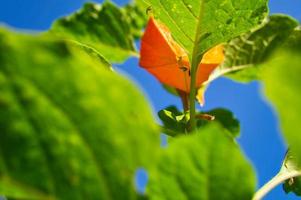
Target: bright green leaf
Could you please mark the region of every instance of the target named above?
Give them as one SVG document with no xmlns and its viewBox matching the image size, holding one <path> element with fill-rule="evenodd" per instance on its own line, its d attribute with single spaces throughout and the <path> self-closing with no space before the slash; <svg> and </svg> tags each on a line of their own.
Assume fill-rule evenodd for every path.
<svg viewBox="0 0 301 200">
<path fill-rule="evenodd" d="M 130 56 L 137 55 L 134 45 L 134 41 L 132 33 L 133 31 L 127 15 L 124 11 L 108 1 L 106 1 L 102 4 L 98 4 L 86 3 L 82 9 L 71 15 L 60 19 L 55 22 L 51 28 L 50 33 L 64 39 L 73 41 L 82 46 L 86 46 L 107 59 L 112 62 L 122 62 Z"/>
<path fill-rule="evenodd" d="M 150 181 L 147 193 L 149 194 L 150 199 L 159 200 L 224 200 L 247 200 L 251 198 L 255 188 L 255 177 L 252 168 L 239 149 L 237 145 L 229 135 L 223 129 L 216 125 L 212 125 L 200 130 L 197 133 L 179 137 L 171 142 L 168 147 L 164 150 L 159 163 L 156 169 L 150 172 Z"/>
<path fill-rule="evenodd" d="M 227 45 L 225 51 L 225 61 L 215 72 L 211 77 L 211 79 L 217 78 L 222 75 L 226 75 L 231 78 L 237 80 L 245 82 L 246 81 L 256 80 L 260 76 L 261 70 L 260 64 L 267 60 L 273 51 L 283 45 L 284 43 L 298 25 L 299 23 L 294 19 L 288 16 L 284 15 L 271 15 L 265 22 L 261 27 L 250 32 L 240 36 L 230 41 Z"/>
<path fill-rule="evenodd" d="M 159 147 L 159 131 L 153 121 L 150 109 L 146 104 L 145 100 L 132 84 L 103 67 L 102 64 L 68 43 L 47 38 L 19 35 L 0 29 L 0 175 L 0 194 L 21 198 L 25 198 L 21 193 L 7 185 L 7 181 L 17 183 L 21 185 L 43 194 L 59 199 L 104 199 L 108 200 L 123 199 L 134 199 L 138 198 L 133 186 L 134 172 L 139 167 L 147 167 L 154 163 L 156 153 Z"/>
<path fill-rule="evenodd" d="M 195 57 L 197 60 L 197 64 L 200 60 L 202 55 L 210 48 L 220 43 L 222 43 L 243 33 L 260 24 L 263 19 L 267 14 L 267 0 L 259 0 L 255 1 L 245 0 L 212 0 L 208 1 L 198 0 L 146 0 L 152 7 L 154 15 L 170 29 L 173 37 L 185 48 L 191 57 Z"/>
<path fill-rule="evenodd" d="M 264 91 L 268 98 L 272 103 L 276 110 L 278 114 L 282 131 L 289 145 L 293 153 L 296 154 L 296 160 L 301 161 L 301 137 L 299 133 L 298 125 L 301 119 L 301 108 L 300 104 L 301 100 L 301 87 L 300 83 L 301 65 L 301 31 L 296 31 L 293 37 L 294 39 L 290 46 L 287 46 L 282 48 L 273 54 L 272 59 L 265 63 L 262 77 L 265 87 Z"/>
</svg>

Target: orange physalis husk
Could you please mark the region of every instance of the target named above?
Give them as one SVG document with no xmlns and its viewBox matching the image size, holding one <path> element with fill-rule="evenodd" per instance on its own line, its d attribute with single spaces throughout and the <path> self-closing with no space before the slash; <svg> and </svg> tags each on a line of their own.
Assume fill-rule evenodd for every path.
<svg viewBox="0 0 301 200">
<path fill-rule="evenodd" d="M 150 17 L 144 34 L 141 41 L 141 48 L 139 65 L 152 74 L 162 83 L 182 91 L 188 94 L 190 91 L 190 64 L 188 55 L 186 51 L 172 38 L 171 33 L 165 25 L 157 21 L 152 17 Z M 208 80 L 209 76 L 213 71 L 224 59 L 223 46 L 219 45 L 205 53 L 201 62 L 198 68 L 197 74 L 196 87 L 200 88 L 204 82 Z M 203 98 L 198 98 L 201 102 L 199 103 L 203 103 Z"/>
</svg>

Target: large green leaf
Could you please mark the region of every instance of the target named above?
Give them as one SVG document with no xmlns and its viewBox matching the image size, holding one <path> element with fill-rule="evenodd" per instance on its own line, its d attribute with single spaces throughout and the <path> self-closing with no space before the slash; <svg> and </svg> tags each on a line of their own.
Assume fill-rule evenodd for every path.
<svg viewBox="0 0 301 200">
<path fill-rule="evenodd" d="M 174 139 L 163 153 L 156 170 L 150 172 L 150 181 L 148 189 L 148 193 L 152 199 L 157 200 L 222 200 L 250 200 L 255 188 L 255 178 L 251 167 L 240 151 L 237 145 L 229 134 L 218 126 L 212 125 L 199 130 L 197 134 L 192 134 Z"/>
<path fill-rule="evenodd" d="M 296 160 L 301 161 L 301 137 L 299 133 L 299 129 L 298 125 L 301 119 L 301 87 L 300 83 L 301 65 L 301 31 L 296 31 L 294 36 L 292 38 L 292 42 L 279 50 L 273 54 L 273 59 L 270 59 L 265 65 L 262 77 L 265 87 L 264 91 L 268 98 L 272 103 L 278 113 L 281 126 L 281 128 L 289 145 L 291 146 L 292 152 L 296 154 Z"/>
<path fill-rule="evenodd" d="M 217 44 L 225 42 L 249 30 L 260 23 L 267 13 L 267 0 L 259 0 L 255 1 L 245 0 L 144 0 L 152 6 L 154 15 L 162 21 L 171 31 L 173 37 L 186 49 L 190 56 L 195 58 L 197 63 L 200 61 L 202 55 L 210 48 Z"/>
<path fill-rule="evenodd" d="M 73 45 L 65 42 L 46 38 L 19 35 L 0 29 L 0 193 L 10 196 L 24 198 L 22 191 L 33 192 L 34 196 L 50 196 L 57 199 L 136 199 L 136 194 L 132 183 L 135 171 L 139 167 L 147 167 L 153 163 L 159 144 L 158 131 L 149 110 L 142 96 L 131 83 L 113 73 L 97 61 Z"/>
<path fill-rule="evenodd" d="M 222 75 L 226 75 L 231 78 L 236 80 L 243 81 L 257 80 L 260 76 L 261 70 L 260 64 L 267 60 L 273 51 L 283 45 L 287 39 L 298 25 L 299 23 L 294 19 L 288 16 L 282 15 L 271 15 L 265 22 L 262 26 L 257 29 L 251 31 L 232 40 L 226 45 L 225 52 L 225 61 L 215 72 L 210 78 L 214 79 Z"/>
<path fill-rule="evenodd" d="M 55 22 L 51 28 L 50 33 L 62 38 L 73 41 L 83 46 L 87 46 L 92 49 L 97 53 L 103 56 L 111 62 L 122 62 L 130 56 L 137 55 L 134 45 L 134 33 L 138 34 L 137 29 L 141 28 L 143 22 L 139 21 L 134 21 L 131 16 L 137 14 L 139 10 L 132 5 L 128 11 L 135 9 L 135 11 L 128 16 L 124 9 L 119 8 L 107 0 L 102 5 L 100 4 L 86 3 L 82 9 L 71 15 L 60 19 Z"/>
</svg>

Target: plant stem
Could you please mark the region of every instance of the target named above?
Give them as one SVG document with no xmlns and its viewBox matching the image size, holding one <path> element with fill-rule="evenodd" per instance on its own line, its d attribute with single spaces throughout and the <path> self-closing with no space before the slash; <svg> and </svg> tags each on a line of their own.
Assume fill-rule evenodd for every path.
<svg viewBox="0 0 301 200">
<path fill-rule="evenodd" d="M 203 14 L 204 10 L 204 0 L 201 0 L 200 5 L 200 10 L 198 18 L 198 23 L 196 29 L 195 37 L 194 41 L 194 45 L 191 61 L 192 59 L 190 73 L 191 74 L 190 89 L 190 122 L 189 127 L 190 131 L 194 131 L 196 127 L 196 113 L 195 106 L 196 86 L 196 79 L 198 66 L 203 56 L 204 55 L 199 55 L 199 46 L 198 48 L 200 38 L 200 34 L 202 19 Z"/>
<path fill-rule="evenodd" d="M 190 92 L 190 122 L 189 127 L 190 125 L 190 131 L 193 131 L 195 129 L 196 125 L 196 115 L 195 104 L 196 86 L 195 87 L 196 79 L 196 72 L 197 66 L 194 66 L 196 65 L 192 63 L 191 70 L 191 75 Z"/>
<path fill-rule="evenodd" d="M 301 176 L 301 172 L 297 171 L 292 171 L 290 172 L 283 173 L 281 172 L 279 173 L 267 183 L 261 188 L 258 190 L 252 199 L 253 200 L 260 200 L 268 193 L 277 186 L 287 180 L 298 176 Z"/>
</svg>

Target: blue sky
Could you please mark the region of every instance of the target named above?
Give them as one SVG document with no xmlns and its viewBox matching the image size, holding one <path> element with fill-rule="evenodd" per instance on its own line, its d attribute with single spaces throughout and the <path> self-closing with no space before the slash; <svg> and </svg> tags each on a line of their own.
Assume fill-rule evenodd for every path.
<svg viewBox="0 0 301 200">
<path fill-rule="evenodd" d="M 238 142 L 247 156 L 253 164 L 256 170 L 258 179 L 258 184 L 262 185 L 277 173 L 281 164 L 286 148 L 280 133 L 276 114 L 273 110 L 272 106 L 267 103 L 262 93 L 262 86 L 259 82 L 254 82 L 247 84 L 240 84 L 224 78 L 220 78 L 211 84 L 206 94 L 206 104 L 203 110 L 207 110 L 218 107 L 222 107 L 227 108 L 232 111 L 241 122 L 242 132 Z M 0 0 L 0 23 L 19 29 L 40 31 L 48 29 L 53 21 L 59 17 L 72 12 L 81 7 L 86 0 Z M 137 59 L 130 59 L 122 65 L 117 65 L 118 69 L 129 76 L 144 92 L 150 101 L 155 112 L 172 104 L 180 107 L 180 101 L 173 96 L 168 94 L 153 77 L 138 67 L 138 63 Z M 270 13 L 285 13 L 293 16 L 301 21 L 301 0 L 270 0 Z M 299 199 L 292 195 L 285 195 L 280 186 L 279 187 L 266 196 L 265 200 L 281 200 L 286 199 L 290 200 Z M 128 1 L 125 0 L 119 0 L 115 3 L 122 5 Z M 139 180 L 143 182 L 141 175 Z"/>
</svg>

